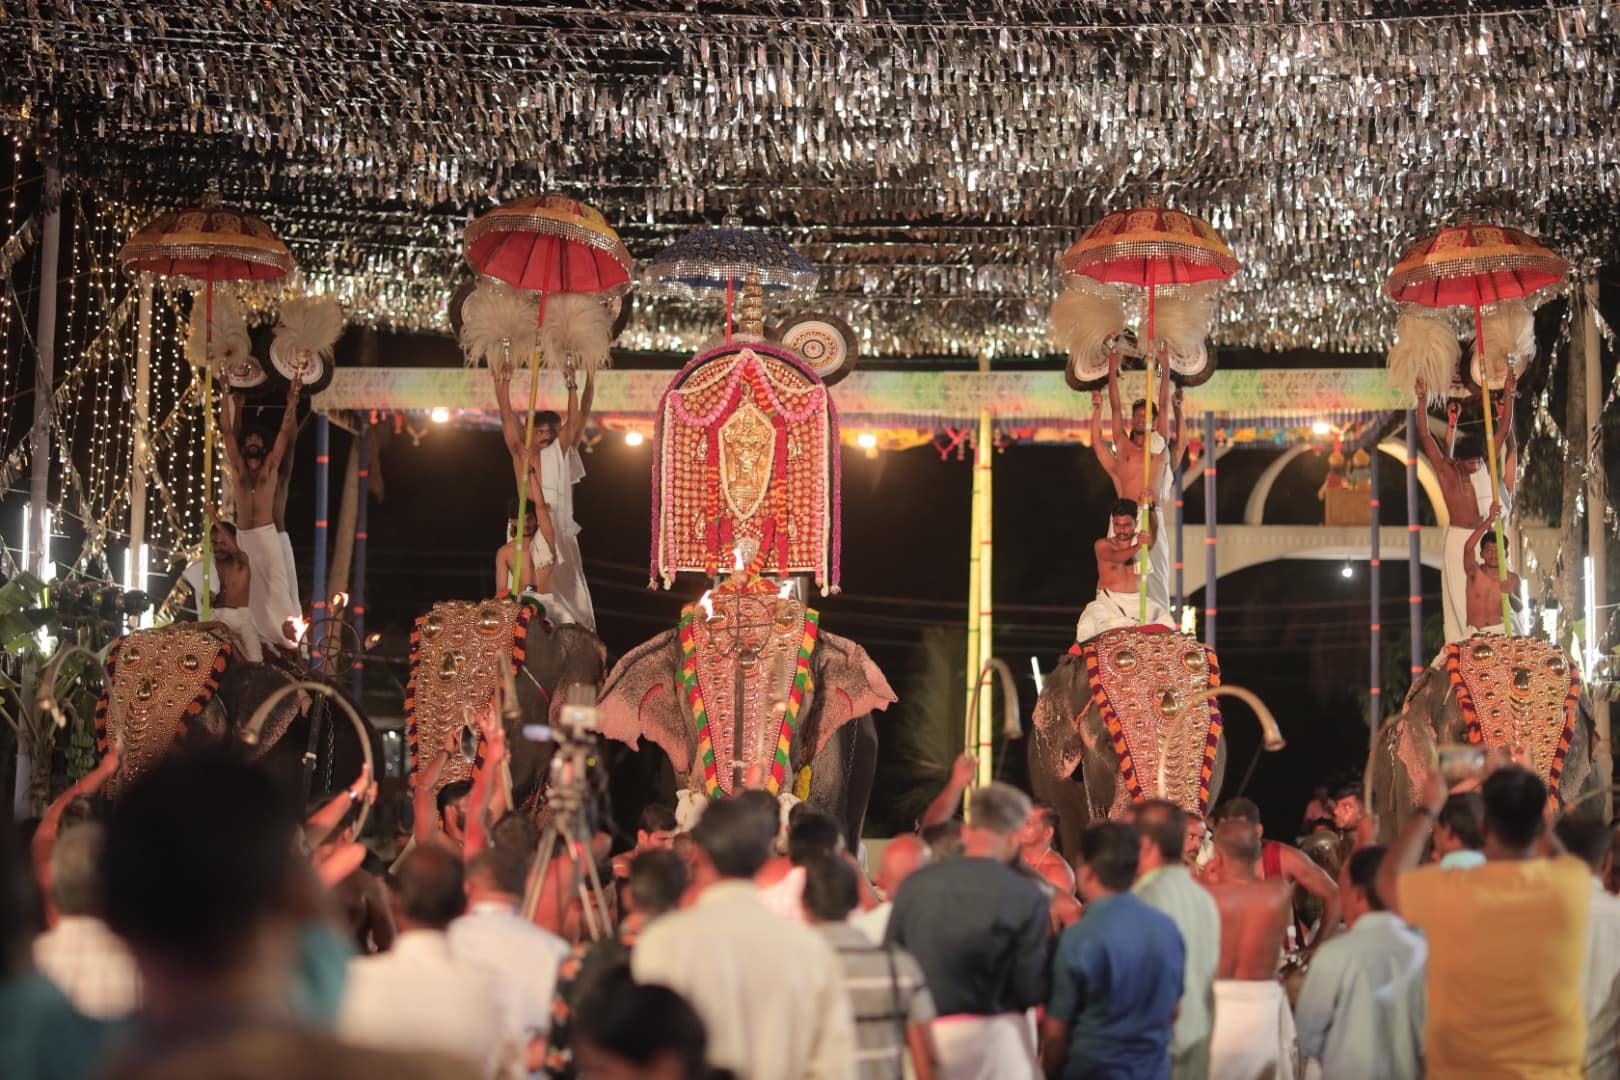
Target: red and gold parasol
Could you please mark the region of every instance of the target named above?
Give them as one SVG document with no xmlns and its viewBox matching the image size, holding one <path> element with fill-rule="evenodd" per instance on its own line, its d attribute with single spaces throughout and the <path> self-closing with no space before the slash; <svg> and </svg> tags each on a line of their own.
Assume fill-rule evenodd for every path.
<svg viewBox="0 0 1620 1080">
<path fill-rule="evenodd" d="M 212 505 L 213 495 L 211 488 L 213 432 L 212 388 L 212 336 L 214 283 L 221 281 L 261 281 L 281 277 L 292 270 L 295 262 L 288 248 L 261 219 L 240 209 L 221 205 L 217 193 L 209 192 L 200 206 L 162 214 L 135 232 L 120 252 L 120 260 L 127 269 L 203 282 L 205 295 L 205 359 L 202 404 L 205 428 L 204 461 L 204 505 Z M 199 607 L 203 620 L 210 618 L 211 529 L 205 526 L 202 539 L 203 579 Z"/>
<path fill-rule="evenodd" d="M 1522 230 L 1489 223 L 1465 221 L 1443 228 L 1413 245 L 1398 261 L 1385 283 L 1386 294 L 1394 301 L 1432 307 L 1471 307 L 1475 325 L 1475 355 L 1485 355 L 1483 308 L 1489 304 L 1529 298 L 1562 282 L 1570 268 L 1569 263 Z M 1486 431 L 1486 451 L 1493 492 L 1501 490 L 1500 468 L 1495 449 L 1494 419 L 1488 383 L 1482 376 L 1480 382 Z M 1504 631 L 1511 632 L 1512 625 L 1502 521 L 1498 517 L 1495 526 Z"/>
<path fill-rule="evenodd" d="M 627 290 L 634 261 L 618 236 L 600 212 L 577 200 L 552 193 L 511 200 L 483 214 L 467 227 L 464 237 L 465 259 L 476 273 L 539 295 L 536 343 L 546 318 L 546 297 L 552 293 L 610 294 Z M 532 444 L 539 379 L 531 364 L 525 446 Z M 523 523 L 527 512 L 527 484 L 520 482 L 516 551 L 524 551 Z M 512 592 L 517 593 L 521 570 L 521 560 L 514 559 Z"/>
<path fill-rule="evenodd" d="M 1147 305 L 1146 322 L 1147 424 L 1143 457 L 1145 495 L 1151 478 L 1155 354 L 1160 351 L 1155 332 L 1155 301 L 1158 288 L 1226 281 L 1240 268 L 1232 250 L 1210 224 L 1195 215 L 1164 207 L 1153 199 L 1145 206 L 1106 214 L 1060 257 L 1059 265 L 1065 272 L 1089 278 L 1100 284 L 1130 286 L 1146 290 Z M 1147 622 L 1148 549 L 1143 546 L 1139 566 L 1140 622 Z M 1145 497 L 1140 512 L 1140 529 L 1147 532 L 1149 511 Z"/>
</svg>

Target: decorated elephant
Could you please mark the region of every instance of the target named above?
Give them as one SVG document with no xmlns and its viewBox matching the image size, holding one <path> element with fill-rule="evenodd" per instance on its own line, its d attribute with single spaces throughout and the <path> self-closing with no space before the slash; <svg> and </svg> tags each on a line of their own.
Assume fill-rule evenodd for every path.
<svg viewBox="0 0 1620 1080">
<path fill-rule="evenodd" d="M 1220 685 L 1220 670 L 1214 652 L 1191 636 L 1158 629 L 1130 628 L 1108 631 L 1071 648 L 1046 678 L 1036 705 L 1028 751 L 1031 782 L 1036 796 L 1057 808 L 1060 819 L 1060 845 L 1066 857 L 1076 857 L 1082 832 L 1091 821 L 1120 816 L 1132 803 L 1161 796 L 1191 812 L 1202 815 L 1218 796 L 1226 763 L 1221 714 L 1208 694 Z"/>
<path fill-rule="evenodd" d="M 449 732 L 468 725 L 471 713 L 494 702 L 503 676 L 503 662 L 509 659 L 521 725 L 552 724 L 575 687 L 595 688 L 601 684 L 606 658 L 601 640 L 590 630 L 577 624 L 552 625 L 535 602 L 510 597 L 476 602 L 457 600 L 439 602 L 417 620 L 411 636 L 410 669 L 405 708 L 412 774 L 439 750 Z M 542 790 L 554 744 L 524 738 L 520 730 L 507 730 L 514 805 L 530 804 Z M 471 778 L 474 764 L 454 754 L 439 776 L 439 785 Z"/>
<path fill-rule="evenodd" d="M 1378 814 L 1380 840 L 1389 841 L 1409 816 L 1423 778 L 1438 767 L 1437 747 L 1470 743 L 1490 750 L 1522 743 L 1536 770 L 1565 807 L 1602 787 L 1601 775 L 1595 765 L 1596 738 L 1590 716 L 1580 706 L 1580 678 L 1576 666 L 1560 647 L 1531 638 L 1481 634 L 1447 645 L 1437 663 L 1417 676 L 1399 714 L 1383 725 L 1365 771 L 1371 808 Z"/>
<path fill-rule="evenodd" d="M 677 777 L 677 818 L 690 822 L 705 803 L 739 791 L 752 770 L 771 794 L 794 793 L 843 824 L 850 847 L 858 843 L 872 785 L 878 743 L 871 714 L 897 700 L 885 677 L 858 644 L 820 629 L 819 613 L 804 606 L 791 588 L 740 570 L 697 602 L 684 607 L 678 626 L 629 651 L 610 673 L 599 702 L 601 733 L 634 747 L 642 738 L 655 744 L 668 756 Z"/>
<path fill-rule="evenodd" d="M 113 644 L 106 661 L 107 681 L 96 709 L 97 744 L 103 752 L 114 738 L 124 746 L 125 764 L 108 793 L 144 771 L 176 745 L 200 739 L 240 738 L 263 704 L 305 677 L 282 665 L 245 661 L 238 656 L 227 631 L 219 624 L 180 623 L 157 629 L 135 631 Z M 308 744 L 310 701 L 308 695 L 288 691 L 271 703 L 253 737 L 253 753 L 294 788 Z M 344 723 L 326 748 L 315 746 L 316 765 L 324 752 L 327 764 L 346 781 L 358 773 L 359 752 L 354 732 Z"/>
</svg>

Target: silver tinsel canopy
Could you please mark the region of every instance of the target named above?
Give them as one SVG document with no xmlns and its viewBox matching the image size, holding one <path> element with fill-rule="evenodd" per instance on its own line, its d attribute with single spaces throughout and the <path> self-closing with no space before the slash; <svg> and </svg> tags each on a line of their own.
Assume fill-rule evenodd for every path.
<svg viewBox="0 0 1620 1080">
<path fill-rule="evenodd" d="M 0 116 L 13 132 L 60 147 L 66 168 L 93 192 L 147 212 L 183 204 L 217 176 L 227 198 L 260 214 L 292 245 L 310 288 L 332 292 L 362 321 L 439 329 L 463 225 L 498 200 L 559 189 L 597 205 L 641 259 L 730 209 L 774 226 L 820 270 L 824 307 L 859 328 L 867 355 L 916 358 L 1049 353 L 1042 314 L 1057 286 L 1054 258 L 1109 206 L 1134 201 L 1154 186 L 1219 229 L 1246 267 L 1229 289 L 1214 339 L 1232 344 L 1383 350 L 1394 318 L 1377 287 L 1399 251 L 1483 193 L 1513 201 L 1507 218 L 1583 266 L 1615 258 L 1620 176 L 1620 7 L 1604 3 L 1505 3 L 1482 0 L 1103 0 L 821 4 L 780 3 L 583 5 L 367 0 L 7 1 L 0 23 Z M 621 345 L 688 349 L 709 330 L 679 305 L 642 304 Z"/>
</svg>

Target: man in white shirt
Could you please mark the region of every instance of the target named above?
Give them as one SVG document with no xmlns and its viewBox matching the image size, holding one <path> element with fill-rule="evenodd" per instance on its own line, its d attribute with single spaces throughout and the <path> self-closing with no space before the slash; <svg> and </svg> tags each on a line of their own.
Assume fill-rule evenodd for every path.
<svg viewBox="0 0 1620 1080">
<path fill-rule="evenodd" d="M 1591 901 L 1586 940 L 1586 964 L 1582 985 L 1587 1024 L 1585 1077 L 1611 1079 L 1620 1076 L 1620 898 L 1606 892 L 1602 882 L 1613 867 L 1612 830 L 1598 820 L 1580 816 L 1563 817 L 1556 826 L 1557 837 L 1567 851 L 1585 861 L 1593 873 Z"/>
<path fill-rule="evenodd" d="M 1427 950 L 1426 941 L 1392 912 L 1386 910 L 1374 883 L 1386 849 L 1371 845 L 1355 852 L 1341 870 L 1340 891 L 1348 932 L 1322 944 L 1316 952 L 1294 1012 L 1301 1054 L 1320 1065 L 1320 1077 L 1378 1077 L 1382 1080 L 1416 1080 L 1423 1075 L 1423 1044 L 1426 1012 L 1424 990 Z"/>
<path fill-rule="evenodd" d="M 99 825 L 84 822 L 62 831 L 51 852 L 50 893 L 60 917 L 53 928 L 36 938 L 33 944 L 35 967 L 59 987 L 81 1013 L 97 1019 L 121 1019 L 136 1011 L 139 995 L 139 980 L 133 956 L 122 940 L 112 933 L 100 917 L 98 861 L 101 855 L 104 833 Z"/>
<path fill-rule="evenodd" d="M 1189 1080 L 1208 1077 L 1214 1006 L 1214 983 L 1220 960 L 1221 930 L 1220 913 L 1211 895 L 1195 880 L 1183 860 L 1187 824 L 1185 811 L 1169 800 L 1151 800 L 1136 806 L 1134 825 L 1140 841 L 1137 880 L 1131 891 L 1143 902 L 1168 916 L 1176 925 L 1185 946 L 1185 958 L 1179 1012 L 1173 1026 L 1170 1045 L 1172 1080 Z"/>
<path fill-rule="evenodd" d="M 338 1020 L 338 1034 L 350 1043 L 384 1048 L 432 1051 L 454 1055 L 477 1067 L 482 1077 L 512 1080 L 525 1075 L 524 1046 L 515 991 L 498 973 L 454 956 L 445 928 L 466 909 L 460 857 L 436 845 L 415 848 L 400 863 L 392 879 L 391 899 L 400 934 L 390 952 L 352 959 Z"/>
<path fill-rule="evenodd" d="M 455 919 L 448 928 L 451 955 L 457 959 L 510 974 L 519 992 L 524 1034 L 531 1044 L 547 1035 L 559 968 L 572 951 L 564 940 L 520 916 L 519 905 L 528 870 L 525 853 L 497 845 L 474 858 L 468 868 L 466 881 L 467 913 Z"/>
<path fill-rule="evenodd" d="M 855 1042 L 852 1013 L 837 955 L 815 931 L 772 914 L 762 906 L 752 879 L 769 856 L 777 823 L 746 801 L 729 800 L 709 805 L 692 834 L 695 842 L 693 882 L 701 891 L 695 905 L 656 920 L 637 940 L 630 958 L 636 982 L 665 984 L 688 998 L 704 1021 L 709 1033 L 709 1065 L 733 1071 L 741 1080 L 825 1080 L 853 1077 Z"/>
</svg>

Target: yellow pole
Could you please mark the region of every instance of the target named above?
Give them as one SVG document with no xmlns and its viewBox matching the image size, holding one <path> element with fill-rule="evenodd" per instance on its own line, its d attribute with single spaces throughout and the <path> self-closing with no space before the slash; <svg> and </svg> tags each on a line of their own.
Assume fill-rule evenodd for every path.
<svg viewBox="0 0 1620 1080">
<path fill-rule="evenodd" d="M 993 780 L 992 758 L 994 729 L 991 689 L 985 684 L 989 679 L 987 664 L 993 654 L 992 618 L 993 614 L 993 502 L 992 479 L 993 443 L 992 414 L 987 410 L 982 410 L 979 417 L 979 434 L 976 451 L 976 468 L 979 492 L 976 514 L 978 518 L 979 552 L 978 584 L 979 588 L 979 654 L 975 664 L 974 676 L 978 690 L 977 743 L 978 771 L 977 782 L 981 787 Z"/>
<path fill-rule="evenodd" d="M 546 305 L 546 294 L 543 290 L 540 294 L 535 351 L 531 356 L 528 370 L 529 388 L 528 410 L 523 447 L 524 459 L 523 469 L 518 482 L 518 512 L 516 530 L 516 539 L 511 576 L 511 592 L 514 598 L 520 594 L 522 568 L 527 557 L 524 546 L 524 524 L 527 508 L 528 483 L 531 473 L 528 459 L 533 442 L 533 433 L 537 403 L 537 397 L 540 356 L 540 329 L 543 325 Z"/>
<path fill-rule="evenodd" d="M 975 753 L 977 716 L 973 704 L 973 695 L 978 682 L 980 667 L 981 546 L 981 474 L 976 448 L 971 483 L 970 510 L 970 542 L 965 689 L 964 708 L 963 753 Z M 963 795 L 964 813 L 967 808 L 970 792 L 965 791 Z"/>
<path fill-rule="evenodd" d="M 1138 516 L 1138 532 L 1145 533 L 1151 529 L 1149 502 L 1151 491 L 1151 466 L 1153 458 L 1154 410 L 1154 366 L 1157 350 L 1154 322 L 1155 288 L 1150 278 L 1148 289 L 1147 347 L 1145 355 L 1146 380 L 1144 444 L 1142 448 L 1143 470 L 1143 484 Z M 1139 550 L 1138 564 L 1139 584 L 1139 625 L 1146 625 L 1148 609 L 1148 579 L 1151 553 L 1146 545 Z"/>
<path fill-rule="evenodd" d="M 1492 502 L 1498 501 L 1501 493 L 1500 466 L 1496 455 L 1494 417 L 1485 363 L 1483 326 L 1479 285 L 1476 277 L 1474 284 L 1475 300 L 1474 311 L 1476 327 L 1475 348 L 1481 379 L 1481 390 L 1485 423 L 1487 460 L 1492 486 Z M 1507 635 L 1512 635 L 1514 627 L 1512 618 L 1507 572 L 1507 555 L 1503 538 L 1503 523 L 1499 514 L 1494 523 L 1503 631 Z"/>
<path fill-rule="evenodd" d="M 198 610 L 200 619 L 205 622 L 211 620 L 211 584 L 213 563 L 211 538 L 212 526 L 209 515 L 213 506 L 212 483 L 214 428 L 212 350 L 213 278 L 207 278 L 205 288 L 205 345 L 202 405 L 204 424 L 203 495 L 204 517 L 203 516 L 201 591 Z"/>
</svg>

